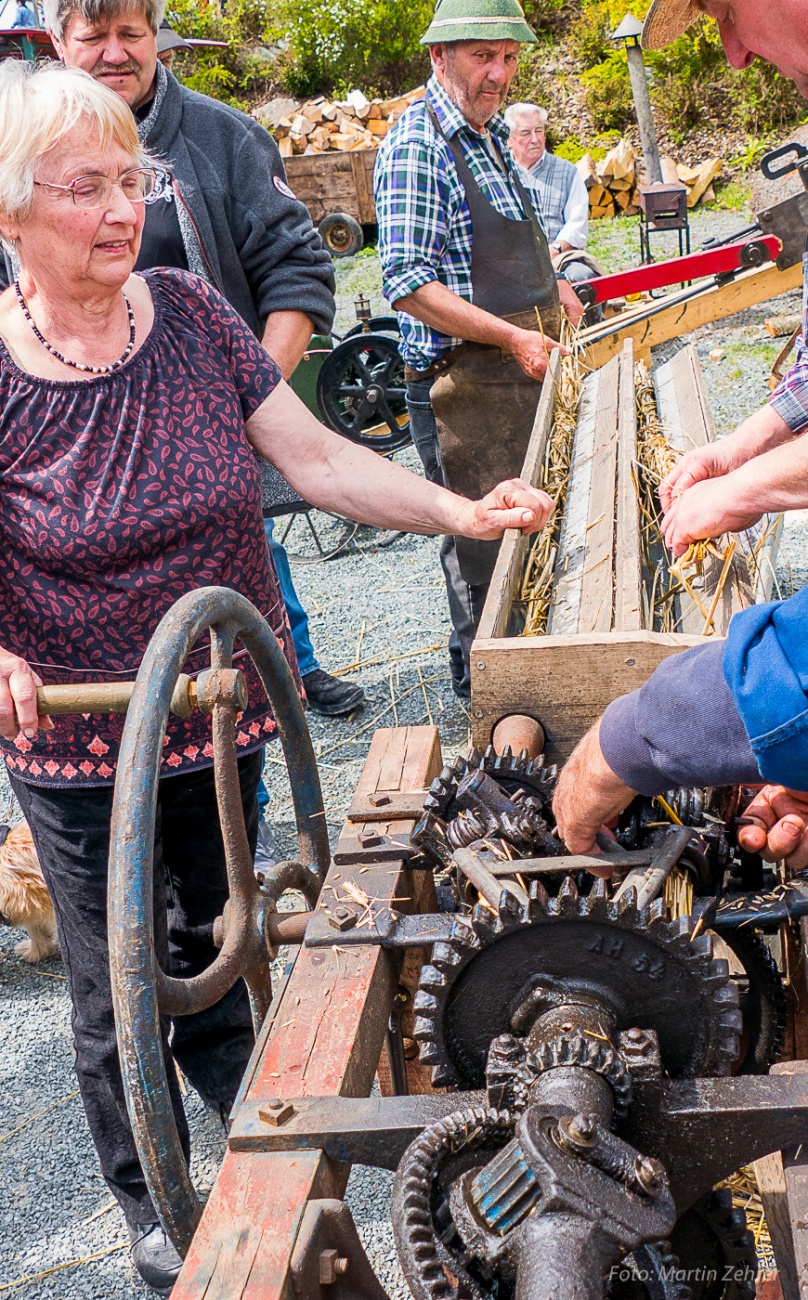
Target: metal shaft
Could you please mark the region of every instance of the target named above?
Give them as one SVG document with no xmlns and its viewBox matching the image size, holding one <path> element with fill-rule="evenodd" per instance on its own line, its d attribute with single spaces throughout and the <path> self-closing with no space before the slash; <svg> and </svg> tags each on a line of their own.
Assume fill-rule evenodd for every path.
<svg viewBox="0 0 808 1300">
<path fill-rule="evenodd" d="M 628 67 L 644 158 L 647 183 L 662 183 L 661 165 L 647 78 L 647 72 L 643 59 L 642 51 L 639 45 L 628 44 L 627 49 Z"/>
</svg>

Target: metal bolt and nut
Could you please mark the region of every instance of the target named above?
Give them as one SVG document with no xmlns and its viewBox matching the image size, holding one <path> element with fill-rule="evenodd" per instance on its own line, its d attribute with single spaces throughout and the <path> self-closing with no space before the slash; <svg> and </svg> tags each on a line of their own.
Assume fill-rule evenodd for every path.
<svg viewBox="0 0 808 1300">
<path fill-rule="evenodd" d="M 374 807 L 387 807 L 391 802 L 390 796 L 383 793 L 378 793 L 369 795 L 368 802 Z"/>
<path fill-rule="evenodd" d="M 264 1122 L 276 1127 L 285 1124 L 295 1113 L 295 1108 L 291 1103 L 280 1099 L 272 1099 L 262 1104 L 259 1110 L 259 1118 Z"/>
<path fill-rule="evenodd" d="M 639 1184 L 645 1193 L 654 1198 L 659 1197 L 667 1184 L 666 1172 L 662 1162 L 651 1157 L 639 1157 L 634 1163 L 634 1173 Z"/>
<path fill-rule="evenodd" d="M 348 1257 L 340 1256 L 336 1249 L 327 1249 L 320 1252 L 319 1261 L 319 1279 L 320 1285 L 332 1285 L 338 1277 L 343 1276 L 349 1271 L 350 1261 Z"/>
<path fill-rule="evenodd" d="M 346 905 L 342 904 L 328 911 L 329 926 L 341 932 L 347 931 L 356 925 L 358 920 L 355 910 Z"/>
<path fill-rule="evenodd" d="M 578 1115 L 562 1117 L 559 1122 L 559 1127 L 562 1137 L 574 1147 L 588 1149 L 595 1145 L 597 1138 L 598 1131 L 596 1118 L 591 1115 L 576 1114 Z"/>
<path fill-rule="evenodd" d="M 376 831 L 369 829 L 363 829 L 358 834 L 358 838 L 359 842 L 362 847 L 376 847 L 380 845 L 382 841 L 380 836 Z"/>
</svg>

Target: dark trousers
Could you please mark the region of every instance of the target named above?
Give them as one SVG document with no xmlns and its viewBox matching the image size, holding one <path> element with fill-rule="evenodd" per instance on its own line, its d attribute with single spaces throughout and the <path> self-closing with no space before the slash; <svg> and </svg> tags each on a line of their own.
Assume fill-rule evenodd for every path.
<svg viewBox="0 0 808 1300">
<path fill-rule="evenodd" d="M 117 1048 L 110 984 L 107 932 L 107 874 L 112 788 L 47 789 L 9 778 L 30 827 L 53 904 L 73 1008 L 72 1021 L 79 1089 L 104 1176 L 130 1224 L 152 1223 L 157 1219 L 145 1184 L 127 1114 Z M 212 768 L 161 779 L 158 795 L 154 859 L 155 945 L 160 964 L 176 977 L 189 977 L 203 971 L 217 955 L 211 931 L 228 895 L 223 846 L 218 821 Z M 169 1090 L 183 1148 L 189 1155 L 189 1137 L 173 1059 L 208 1104 L 231 1107 L 253 1046 L 251 1013 L 245 984 L 240 980 L 220 1002 L 205 1012 L 175 1019 L 169 1048 L 170 1021 L 164 1018 L 163 1033 Z M 255 850 L 258 819 L 256 793 L 262 766 L 263 751 L 239 760 L 241 793 L 251 850 Z"/>
<path fill-rule="evenodd" d="M 451 620 L 453 627 L 449 645 L 452 678 L 456 688 L 465 695 L 470 691 L 470 655 L 471 647 L 483 610 L 489 584 L 471 586 L 461 576 L 454 538 L 446 535 L 441 543 L 440 558 L 445 580 Z M 446 486 L 441 458 L 436 425 L 429 395 L 434 379 L 426 378 L 406 383 L 406 397 L 410 418 L 410 431 L 413 443 L 421 459 L 426 477 L 431 481 Z"/>
</svg>

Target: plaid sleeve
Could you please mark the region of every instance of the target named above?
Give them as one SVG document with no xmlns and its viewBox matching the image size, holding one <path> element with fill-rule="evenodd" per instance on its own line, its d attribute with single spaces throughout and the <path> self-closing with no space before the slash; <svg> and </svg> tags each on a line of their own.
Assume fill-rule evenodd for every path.
<svg viewBox="0 0 808 1300">
<path fill-rule="evenodd" d="M 389 303 L 394 304 L 422 286 L 439 278 L 439 268 L 447 243 L 452 202 L 450 187 L 440 176 L 434 152 L 425 141 L 406 139 L 379 157 L 374 179 L 379 234 L 378 245 L 383 275 L 383 292 Z"/>
<path fill-rule="evenodd" d="M 795 362 L 770 397 L 769 402 L 795 435 L 803 433 L 808 427 L 808 348 L 803 334 L 798 337 Z"/>
</svg>

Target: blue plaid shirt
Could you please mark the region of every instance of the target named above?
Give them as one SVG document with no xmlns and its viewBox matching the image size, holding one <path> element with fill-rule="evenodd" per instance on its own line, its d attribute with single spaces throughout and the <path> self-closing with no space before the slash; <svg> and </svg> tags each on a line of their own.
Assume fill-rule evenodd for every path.
<svg viewBox="0 0 808 1300">
<path fill-rule="evenodd" d="M 472 229 L 464 191 L 446 140 L 438 133 L 422 99 L 409 107 L 380 145 L 374 175 L 374 186 L 385 297 L 393 304 L 426 284 L 438 281 L 466 301 L 472 301 L 471 268 Z M 473 176 L 491 205 L 502 215 L 515 221 L 526 217 L 512 178 L 515 166 L 507 146 L 508 128 L 499 114 L 489 121 L 487 137 L 474 130 L 434 76 L 430 77 L 425 95 L 447 137 L 457 136 Z M 405 312 L 397 312 L 401 331 L 400 351 L 406 363 L 418 371 L 462 342 L 426 325 Z M 492 156 L 489 143 L 497 150 L 507 171 L 503 171 Z"/>
<path fill-rule="evenodd" d="M 805 433 L 808 428 L 808 346 L 805 339 L 808 334 L 808 251 L 803 257 L 804 278 L 803 287 L 803 330 L 797 341 L 796 354 L 794 363 L 770 397 L 770 404 L 777 412 L 789 427 L 794 435 Z"/>
</svg>

